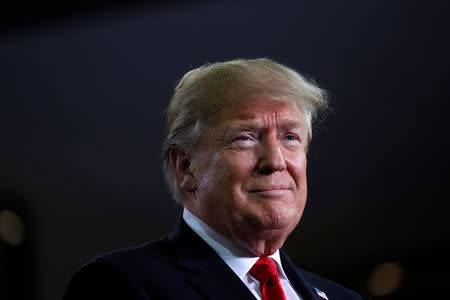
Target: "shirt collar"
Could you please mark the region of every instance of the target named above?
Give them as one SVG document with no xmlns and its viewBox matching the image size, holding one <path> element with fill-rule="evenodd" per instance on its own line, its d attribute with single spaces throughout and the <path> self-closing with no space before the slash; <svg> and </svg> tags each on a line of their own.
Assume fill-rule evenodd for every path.
<svg viewBox="0 0 450 300">
<path fill-rule="evenodd" d="M 209 246 L 213 248 L 216 252 L 235 273 L 240 279 L 244 278 L 254 264 L 259 258 L 247 250 L 236 245 L 214 230 L 201 220 L 190 212 L 187 208 L 184 208 L 183 213 L 183 218 L 187 225 L 203 239 Z M 278 249 L 275 253 L 269 256 L 276 261 L 280 278 L 287 278 L 282 267 L 279 251 Z"/>
</svg>

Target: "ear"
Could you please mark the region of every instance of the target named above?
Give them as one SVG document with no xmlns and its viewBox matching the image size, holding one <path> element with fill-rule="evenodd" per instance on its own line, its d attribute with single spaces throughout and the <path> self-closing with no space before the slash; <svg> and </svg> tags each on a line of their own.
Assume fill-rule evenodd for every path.
<svg viewBox="0 0 450 300">
<path fill-rule="evenodd" d="M 197 188 L 197 187 L 194 175 L 191 173 L 192 161 L 190 156 L 183 151 L 175 149 L 171 149 L 169 154 L 170 162 L 173 171 L 177 181 L 181 190 L 187 192 L 194 192 Z"/>
</svg>

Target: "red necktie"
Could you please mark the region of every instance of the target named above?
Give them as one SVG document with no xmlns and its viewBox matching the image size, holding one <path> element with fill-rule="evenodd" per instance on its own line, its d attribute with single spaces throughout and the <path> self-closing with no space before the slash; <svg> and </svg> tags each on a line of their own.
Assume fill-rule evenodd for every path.
<svg viewBox="0 0 450 300">
<path fill-rule="evenodd" d="M 262 296 L 262 300 L 286 300 L 286 297 L 282 288 L 278 275 L 276 262 L 272 258 L 268 257 L 260 257 L 250 270 L 250 274 L 254 277 L 260 281 L 260 289 Z"/>
</svg>

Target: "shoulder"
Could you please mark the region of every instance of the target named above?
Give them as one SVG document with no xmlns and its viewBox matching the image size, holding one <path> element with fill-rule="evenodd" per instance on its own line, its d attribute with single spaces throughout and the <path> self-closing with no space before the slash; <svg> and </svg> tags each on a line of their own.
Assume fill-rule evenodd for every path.
<svg viewBox="0 0 450 300">
<path fill-rule="evenodd" d="M 167 263 L 170 261 L 171 255 L 171 247 L 166 236 L 162 238 L 162 239 L 145 243 L 136 247 L 120 249 L 98 256 L 87 263 L 84 267 L 95 264 L 110 265 L 130 275 L 130 272 L 140 272 L 143 270 L 148 269 L 147 266 L 153 266 L 154 264 Z"/>
<path fill-rule="evenodd" d="M 296 268 L 297 272 L 301 274 L 305 280 L 311 284 L 315 292 L 318 293 L 323 292 L 330 299 L 357 300 L 370 299 L 367 297 L 359 294 L 337 283 L 327 279 L 323 277 L 301 269 Z"/>
<path fill-rule="evenodd" d="M 101 255 L 91 260 L 82 266 L 72 277 L 64 293 L 64 300 L 81 299 L 148 299 L 147 290 L 145 287 L 149 287 L 160 284 L 173 275 L 170 271 L 170 266 L 174 264 L 169 243 L 167 243 L 167 237 L 160 240 L 151 242 L 133 248 L 121 249 Z"/>
<path fill-rule="evenodd" d="M 280 250 L 280 255 L 284 269 L 289 279 L 296 287 L 301 292 L 306 293 L 313 297 L 319 296 L 320 299 L 349 300 L 358 300 L 369 299 L 339 284 L 320 276 L 296 267 L 284 251 Z"/>
</svg>

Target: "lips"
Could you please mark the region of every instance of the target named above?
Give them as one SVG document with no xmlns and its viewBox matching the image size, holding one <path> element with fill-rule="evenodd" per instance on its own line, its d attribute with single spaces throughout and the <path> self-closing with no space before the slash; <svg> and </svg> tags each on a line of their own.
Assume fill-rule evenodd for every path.
<svg viewBox="0 0 450 300">
<path fill-rule="evenodd" d="M 249 189 L 249 192 L 252 193 L 268 192 L 272 191 L 276 192 L 277 191 L 283 191 L 290 190 L 290 188 L 288 186 L 284 185 L 272 185 L 270 186 L 265 186 L 257 187 Z"/>
</svg>

